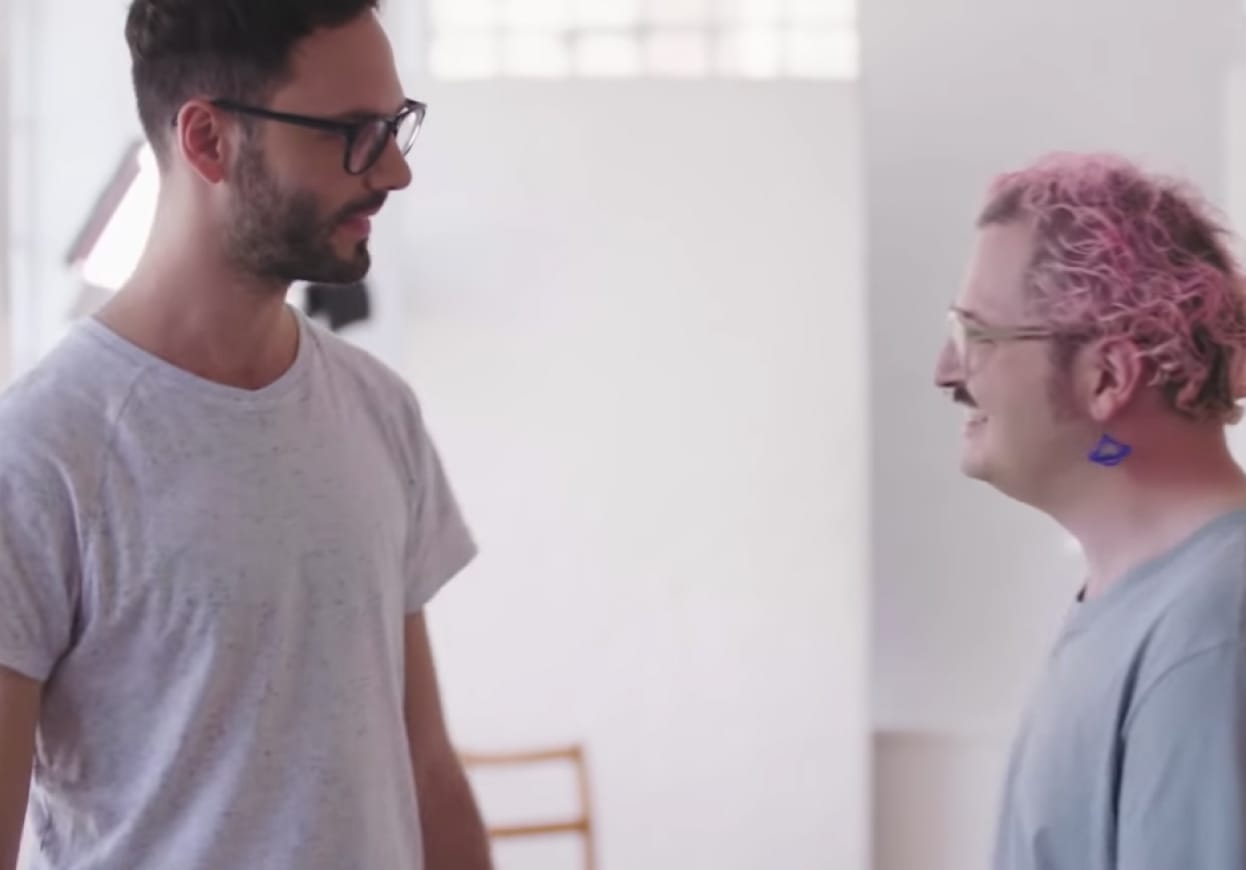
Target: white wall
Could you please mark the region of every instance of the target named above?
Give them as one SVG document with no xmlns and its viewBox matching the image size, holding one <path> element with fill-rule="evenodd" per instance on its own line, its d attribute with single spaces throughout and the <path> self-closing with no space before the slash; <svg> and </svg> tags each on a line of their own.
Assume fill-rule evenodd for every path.
<svg viewBox="0 0 1246 870">
<path fill-rule="evenodd" d="M 8 0 L 0 0 L 0 387 L 7 383 L 10 367 L 10 336 L 11 332 L 9 311 L 10 245 L 10 171 L 9 134 L 11 123 L 11 33 L 10 12 Z"/>
<path fill-rule="evenodd" d="M 14 295 L 14 349 L 17 374 L 31 365 L 60 333 L 77 294 L 77 281 L 63 264 L 63 258 L 95 200 L 139 127 L 129 82 L 128 56 L 123 33 L 126 1 L 88 2 L 79 0 L 10 0 L 14 14 L 15 115 L 21 119 L 22 131 L 14 157 L 18 207 L 14 279 L 23 289 Z"/>
<path fill-rule="evenodd" d="M 873 531 L 874 594 L 873 693 L 875 726 L 886 732 L 898 732 L 934 753 L 963 739 L 999 753 L 1078 579 L 1079 564 L 1060 531 L 1047 520 L 958 477 L 959 415 L 930 385 L 933 360 L 943 336 L 943 313 L 958 287 L 981 193 L 992 175 L 1051 149 L 1110 148 L 1192 177 L 1223 203 L 1225 64 L 1240 5 L 1236 0 L 1197 0 L 1176 6 L 1162 0 L 1049 0 L 1043 3 L 953 0 L 930 4 L 899 0 L 869 0 L 863 4 L 863 94 L 868 195 Z M 990 763 L 939 781 L 938 772 L 959 770 L 955 763 L 908 767 L 879 739 L 878 842 L 919 829 L 906 814 L 911 804 L 886 798 L 924 788 L 934 801 L 988 805 L 997 785 Z M 923 870 L 981 866 L 992 817 L 952 811 L 948 818 L 976 826 L 928 844 Z"/>
<path fill-rule="evenodd" d="M 410 321 L 410 369 L 484 549 L 483 558 L 431 609 L 452 724 L 460 741 L 481 749 L 586 739 L 594 766 L 605 870 L 863 869 L 867 862 L 867 755 L 865 704 L 865 422 L 860 158 L 855 91 L 831 86 L 635 83 L 445 86 L 431 90 L 429 122 L 414 157 L 416 185 L 404 198 L 407 228 L 401 270 Z"/>
</svg>

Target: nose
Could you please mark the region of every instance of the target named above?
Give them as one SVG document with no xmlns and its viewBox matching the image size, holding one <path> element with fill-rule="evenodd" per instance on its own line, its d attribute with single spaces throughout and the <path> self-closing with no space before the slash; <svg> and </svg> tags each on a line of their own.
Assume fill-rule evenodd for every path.
<svg viewBox="0 0 1246 870">
<path fill-rule="evenodd" d="M 963 382 L 965 374 L 963 370 L 962 361 L 951 340 L 947 339 L 943 344 L 936 360 L 934 375 L 934 385 L 940 389 L 949 389 Z"/>
<path fill-rule="evenodd" d="M 407 158 L 399 148 L 396 139 L 390 137 L 381 156 L 374 165 L 369 175 L 370 186 L 379 191 L 399 191 L 410 185 L 413 177 Z"/>
</svg>

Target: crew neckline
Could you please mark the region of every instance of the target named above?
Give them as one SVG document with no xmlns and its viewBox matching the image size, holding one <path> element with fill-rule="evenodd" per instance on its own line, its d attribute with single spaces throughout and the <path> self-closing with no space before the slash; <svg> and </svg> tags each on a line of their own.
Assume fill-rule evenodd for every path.
<svg viewBox="0 0 1246 870">
<path fill-rule="evenodd" d="M 1084 598 L 1085 587 L 1080 588 L 1063 633 L 1065 637 L 1085 632 L 1105 614 L 1114 611 L 1149 585 L 1149 581 L 1164 574 L 1166 569 L 1184 557 L 1198 544 L 1230 527 L 1246 524 L 1246 507 L 1230 510 L 1213 517 L 1196 528 L 1170 548 L 1133 568 L 1100 595 L 1090 599 Z"/>
<path fill-rule="evenodd" d="M 304 379 L 310 367 L 311 347 L 314 337 L 304 314 L 297 308 L 287 303 L 286 307 L 295 317 L 298 333 L 298 344 L 294 361 L 278 378 L 263 387 L 253 390 L 219 383 L 203 377 L 173 364 L 135 344 L 117 333 L 92 314 L 80 321 L 79 328 L 85 335 L 138 366 L 144 375 L 156 377 L 173 385 L 190 395 L 231 404 L 256 406 L 273 404 L 282 400 Z"/>
</svg>

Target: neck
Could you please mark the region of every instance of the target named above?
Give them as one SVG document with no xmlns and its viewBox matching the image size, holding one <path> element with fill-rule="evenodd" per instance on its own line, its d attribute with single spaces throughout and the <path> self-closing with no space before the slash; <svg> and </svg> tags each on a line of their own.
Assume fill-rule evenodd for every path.
<svg viewBox="0 0 1246 870">
<path fill-rule="evenodd" d="M 204 242 L 211 235 L 185 215 L 163 214 L 171 209 L 162 202 L 149 243 L 131 279 L 97 315 L 103 323 L 129 341 L 172 364 L 214 382 L 245 389 L 259 389 L 280 377 L 291 365 L 297 352 L 297 323 L 284 302 L 288 286 L 244 275 L 232 268 L 219 246 Z"/>
<path fill-rule="evenodd" d="M 1181 445 L 1156 445 L 1137 451 L 1116 468 L 1088 468 L 1080 472 L 1087 484 L 1075 494 L 1045 510 L 1077 538 L 1087 561 L 1088 575 L 1085 593 L 1088 598 L 1100 595 L 1131 570 L 1171 549 L 1207 522 L 1230 511 L 1246 507 L 1246 476 L 1231 456 L 1222 430 L 1218 427 L 1193 443 L 1188 438 Z"/>
</svg>

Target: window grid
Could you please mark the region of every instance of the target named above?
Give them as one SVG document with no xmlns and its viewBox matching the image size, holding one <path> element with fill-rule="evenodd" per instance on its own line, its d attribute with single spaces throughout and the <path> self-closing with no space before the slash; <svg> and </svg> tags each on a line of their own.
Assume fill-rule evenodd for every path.
<svg viewBox="0 0 1246 870">
<path fill-rule="evenodd" d="M 615 20 L 584 20 L 569 3 L 465 2 L 461 0 L 433 0 L 428 23 L 432 75 L 443 79 L 608 77 L 781 78 L 852 79 L 857 75 L 858 49 L 855 19 L 851 5 L 825 0 L 719 0 L 702 4 L 699 12 L 683 2 L 684 15 L 670 19 L 671 6 L 614 4 Z"/>
</svg>

